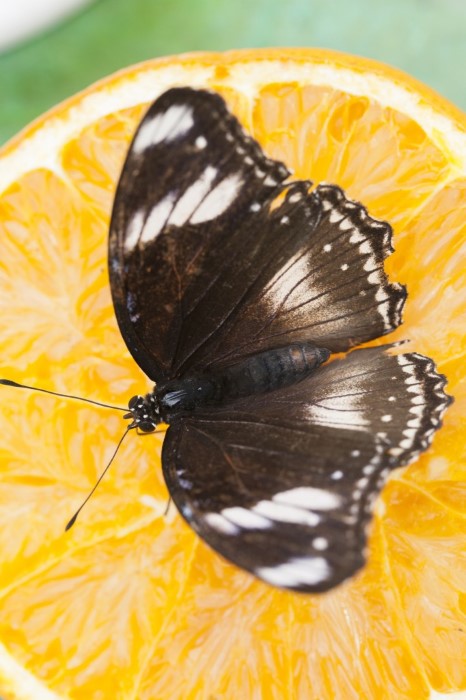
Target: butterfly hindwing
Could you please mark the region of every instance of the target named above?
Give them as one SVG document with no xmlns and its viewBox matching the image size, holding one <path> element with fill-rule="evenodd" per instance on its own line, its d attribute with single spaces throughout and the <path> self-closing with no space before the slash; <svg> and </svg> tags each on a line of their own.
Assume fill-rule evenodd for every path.
<svg viewBox="0 0 466 700">
<path fill-rule="evenodd" d="M 414 353 L 390 355 L 382 347 L 353 351 L 346 359 L 332 361 L 295 385 L 210 410 L 206 408 L 174 421 L 167 433 L 163 451 L 164 475 L 175 503 L 190 524 L 210 546 L 231 561 L 271 584 L 293 590 L 316 592 L 328 590 L 355 573 L 365 562 L 366 530 L 371 518 L 372 505 L 390 471 L 416 457 L 430 442 L 449 400 L 444 393 L 445 379 L 436 373 L 430 360 Z"/>
<path fill-rule="evenodd" d="M 387 334 L 399 325 L 406 294 L 404 286 L 389 282 L 384 270 L 384 260 L 393 251 L 391 227 L 387 223 L 373 219 L 362 205 L 347 198 L 341 189 L 332 185 L 321 185 L 309 193 L 303 183 L 292 183 L 281 205 L 265 213 L 259 228 L 267 232 L 265 250 L 274 245 L 276 239 L 286 242 L 284 248 L 274 254 L 272 260 L 258 266 L 260 273 L 244 298 L 240 308 L 202 348 L 204 366 L 231 362 L 243 354 L 250 354 L 293 342 L 311 341 L 334 352 L 346 350 L 362 342 Z"/>
<path fill-rule="evenodd" d="M 178 88 L 166 92 L 149 110 L 133 140 L 116 194 L 110 234 L 110 280 L 116 312 L 122 333 L 135 359 L 148 376 L 157 381 L 229 363 L 247 355 L 295 342 L 310 341 L 336 352 L 384 334 L 398 327 L 406 294 L 403 287 L 389 283 L 383 269 L 384 258 L 392 251 L 390 225 L 372 219 L 361 205 L 348 199 L 337 186 L 318 186 L 313 192 L 306 181 L 283 184 L 288 173 L 284 165 L 267 158 L 227 109 L 221 97 L 206 91 Z"/>
</svg>

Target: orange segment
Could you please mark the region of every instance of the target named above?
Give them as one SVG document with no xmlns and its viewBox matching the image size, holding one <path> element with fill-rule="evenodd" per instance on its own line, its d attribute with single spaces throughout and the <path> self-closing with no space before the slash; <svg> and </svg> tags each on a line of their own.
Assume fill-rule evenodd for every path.
<svg viewBox="0 0 466 700">
<path fill-rule="evenodd" d="M 153 440 L 127 440 L 97 502 L 91 500 L 85 517 L 79 527 L 64 535 L 64 528 L 67 521 L 86 496 L 109 459 L 124 429 L 120 417 L 67 402 L 60 402 L 52 407 L 53 421 L 51 415 L 50 398 L 34 395 L 25 398 L 23 405 L 27 416 L 27 440 L 24 439 L 26 418 L 18 413 L 15 397 L 10 394 L 13 401 L 2 412 L 7 432 L 2 433 L 0 450 L 1 462 L 0 507 L 0 548 L 2 555 L 0 590 L 9 590 L 17 583 L 85 545 L 102 541 L 113 535 L 122 536 L 161 519 L 168 498 L 159 467 L 160 442 L 157 435 Z M 94 443 L 85 438 L 97 432 L 100 438 Z"/>
<path fill-rule="evenodd" d="M 435 190 L 420 211 L 415 213 L 408 227 L 400 232 L 397 242 L 396 263 L 400 276 L 409 280 L 412 301 L 407 305 L 405 313 L 405 325 L 409 327 L 410 335 L 416 342 L 427 343 L 438 348 L 447 362 L 453 361 L 464 353 L 464 320 L 466 316 L 466 299 L 462 285 L 466 250 L 466 180 L 454 180 L 439 190 Z M 419 274 L 414 276 L 411 272 L 413 257 L 418 260 Z M 449 382 L 456 381 L 452 375 Z M 402 326 L 397 333 L 404 332 Z"/>
<path fill-rule="evenodd" d="M 244 697 L 283 698 L 347 698 L 353 700 L 382 697 L 403 698 L 426 697 L 427 685 L 404 636 L 398 616 L 392 583 L 377 552 L 382 552 L 378 534 L 370 566 L 357 585 L 319 598 L 311 598 L 267 590 L 260 584 L 248 584 L 250 579 L 228 566 L 215 562 L 203 544 L 198 546 L 188 584 L 181 601 L 167 627 L 145 676 L 141 698 L 168 697 L 164 692 L 168 679 L 171 697 L 177 700 L 196 696 L 195 691 L 202 688 L 214 697 L 236 697 L 239 678 Z M 197 615 L 196 627 L 183 623 L 194 607 Z M 212 596 L 212 581 L 217 583 L 219 590 Z M 230 585 L 226 592 L 224 583 L 228 578 Z"/>
<path fill-rule="evenodd" d="M 199 544 L 194 557 L 192 567 L 183 596 L 168 623 L 142 678 L 140 700 L 148 700 L 154 697 L 169 697 L 178 699 L 196 697 L 236 697 L 239 691 L 243 697 L 281 698 L 290 696 L 290 620 L 286 594 L 275 592 L 257 584 L 248 575 L 213 557 L 205 545 Z M 195 610 L 196 624 L 186 624 Z"/>
<path fill-rule="evenodd" d="M 163 436 L 128 437 L 98 494 L 91 500 L 74 529 L 64 534 L 64 525 L 88 493 L 125 430 L 120 414 L 2 386 L 0 445 L 0 695 L 7 700 L 98 700 L 109 697 L 124 700 L 342 699 L 425 700 L 466 689 L 466 586 L 464 520 L 466 489 L 464 438 L 466 407 L 464 324 L 466 299 L 463 268 L 466 196 L 466 124 L 464 116 L 426 87 L 383 65 L 326 51 L 274 50 L 185 56 L 142 64 L 104 80 L 45 115 L 2 150 L 0 173 L 0 286 L 0 329 L 3 376 L 58 391 L 69 392 L 121 406 L 151 386 L 128 353 L 115 322 L 107 278 L 107 236 L 113 193 L 128 144 L 147 105 L 169 86 L 186 84 L 216 88 L 270 156 L 284 160 L 297 177 L 336 182 L 365 202 L 371 213 L 394 224 L 396 252 L 387 262 L 392 279 L 408 284 L 409 295 L 404 324 L 392 337 L 411 339 L 414 350 L 432 356 L 447 375 L 455 400 L 431 449 L 407 469 L 396 472 L 378 501 L 368 564 L 361 575 L 325 596 L 300 596 L 273 590 L 220 559 L 205 546 L 172 509 L 163 517 L 168 497 L 161 473 L 160 450 Z"/>
<path fill-rule="evenodd" d="M 148 105 L 143 104 L 135 107 L 108 115 L 84 128 L 77 137 L 66 144 L 61 153 L 61 164 L 67 176 L 75 187 L 87 201 L 89 208 L 97 208 L 102 212 L 108 213 L 112 206 L 115 185 L 128 147 L 128 143 L 134 132 L 134 126 L 142 117 Z"/>
<path fill-rule="evenodd" d="M 384 524 L 390 568 L 413 644 L 413 651 L 421 664 L 432 687 L 447 693 L 452 687 L 464 688 L 466 684 L 466 611 L 459 606 L 466 579 L 466 552 L 465 523 L 466 483 L 455 489 L 456 500 L 462 501 L 461 512 L 450 508 L 451 502 L 436 499 L 438 488 L 421 490 L 401 480 L 388 485 L 383 499 L 389 506 Z"/>
<path fill-rule="evenodd" d="M 418 124 L 405 115 L 391 108 L 384 108 L 368 99 L 321 87 L 293 85 L 278 86 L 273 83 L 262 90 L 255 104 L 255 115 L 256 134 L 271 155 L 295 165 L 295 177 L 338 183 L 345 188 L 350 196 L 364 202 L 374 215 L 403 227 L 413 212 L 449 175 L 450 165 L 446 156 L 428 138 Z"/>
<path fill-rule="evenodd" d="M 396 252 L 388 262 L 388 267 L 398 278 L 408 283 L 409 298 L 404 315 L 405 323 L 393 334 L 395 338 L 409 338 L 416 349 L 424 348 L 438 363 L 440 370 L 446 374 L 449 381 L 448 390 L 455 398 L 455 402 L 449 409 L 444 426 L 436 438 L 431 449 L 410 467 L 408 474 L 413 474 L 415 479 L 432 481 L 438 479 L 466 480 L 466 449 L 463 437 L 466 429 L 466 394 L 464 380 L 464 334 L 466 314 L 466 296 L 464 292 L 464 262 L 466 227 L 466 180 L 454 180 L 441 189 L 434 192 L 423 208 L 414 214 L 409 226 L 398 234 Z M 419 272 L 413 275 L 413 260 Z"/>
<path fill-rule="evenodd" d="M 10 650 L 26 667 L 35 666 L 39 657 L 43 661 L 36 670 L 39 677 L 52 683 L 54 690 L 67 696 L 70 688 L 79 688 L 79 693 L 74 697 L 131 697 L 137 682 L 136 670 L 144 664 L 156 638 L 162 634 L 166 611 L 177 606 L 193 548 L 192 539 L 183 526 L 175 522 L 168 529 L 160 518 L 157 523 L 119 538 L 110 537 L 98 546 L 82 546 L 70 557 L 66 557 L 3 597 L 2 605 L 4 612 L 0 624 L 0 633 L 7 639 Z"/>
<path fill-rule="evenodd" d="M 384 546 L 378 521 L 373 531 L 370 552 L 370 562 L 359 578 L 357 586 L 349 586 L 330 594 L 318 602 L 314 611 L 303 599 L 295 607 L 297 620 L 293 625 L 295 655 L 300 657 L 301 678 L 296 674 L 296 681 L 300 680 L 303 697 L 330 698 L 336 697 L 354 700 L 361 698 L 428 698 L 428 685 L 404 627 L 404 619 L 399 614 L 397 595 L 384 555 Z"/>
</svg>

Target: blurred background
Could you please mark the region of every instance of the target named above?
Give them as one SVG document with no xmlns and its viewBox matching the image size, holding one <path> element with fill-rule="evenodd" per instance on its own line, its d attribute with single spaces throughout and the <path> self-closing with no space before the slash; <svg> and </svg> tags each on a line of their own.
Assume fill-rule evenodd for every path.
<svg viewBox="0 0 466 700">
<path fill-rule="evenodd" d="M 145 59 L 175 53 L 199 50 L 225 50 L 231 48 L 277 46 L 327 47 L 377 59 L 402 69 L 428 84 L 460 107 L 466 109 L 466 0 L 0 0 L 0 143 L 4 142 L 29 122 L 48 108 L 98 79 L 120 68 Z"/>
</svg>

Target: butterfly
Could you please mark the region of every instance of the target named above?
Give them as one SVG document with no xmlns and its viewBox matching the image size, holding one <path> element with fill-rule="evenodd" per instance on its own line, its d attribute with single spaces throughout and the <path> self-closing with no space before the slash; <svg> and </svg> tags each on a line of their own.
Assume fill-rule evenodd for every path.
<svg viewBox="0 0 466 700">
<path fill-rule="evenodd" d="M 450 399 L 444 392 L 446 381 L 428 358 L 414 352 L 402 353 L 392 345 L 352 349 L 398 328 L 407 294 L 404 286 L 388 281 L 383 261 L 393 251 L 391 225 L 370 217 L 363 205 L 348 198 L 339 186 L 291 180 L 285 164 L 268 158 L 215 92 L 182 87 L 168 90 L 152 104 L 138 128 L 128 152 L 116 192 L 109 233 L 109 274 L 114 307 L 121 333 L 136 363 L 156 385 L 149 395 L 132 397 L 127 415 L 142 432 L 152 432 L 160 422 L 168 423 L 162 454 L 163 474 L 172 500 L 189 525 L 217 553 L 267 583 L 280 588 L 309 593 L 329 591 L 365 565 L 367 535 L 375 499 L 391 471 L 414 460 L 430 443 Z"/>
</svg>

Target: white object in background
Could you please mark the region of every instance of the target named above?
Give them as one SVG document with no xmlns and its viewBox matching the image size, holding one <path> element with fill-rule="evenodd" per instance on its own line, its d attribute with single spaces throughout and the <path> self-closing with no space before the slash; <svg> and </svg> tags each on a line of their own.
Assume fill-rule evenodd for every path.
<svg viewBox="0 0 466 700">
<path fill-rule="evenodd" d="M 0 52 L 10 48 L 22 41 L 57 23 L 82 6 L 89 4 L 93 0 L 0 0 Z"/>
</svg>

